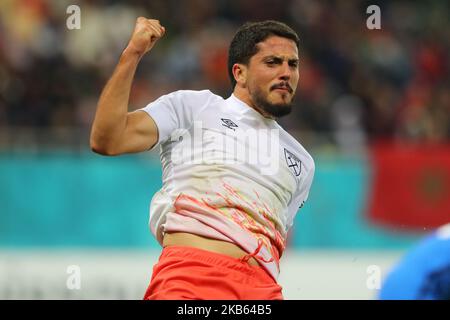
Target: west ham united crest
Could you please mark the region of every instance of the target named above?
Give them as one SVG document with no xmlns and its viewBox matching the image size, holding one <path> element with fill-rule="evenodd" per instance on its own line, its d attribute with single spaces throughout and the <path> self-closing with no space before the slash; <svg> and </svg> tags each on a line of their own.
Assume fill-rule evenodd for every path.
<svg viewBox="0 0 450 320">
<path fill-rule="evenodd" d="M 284 151 L 286 162 L 289 168 L 294 174 L 295 176 L 299 176 L 301 172 L 301 160 L 296 156 L 285 148 L 284 147 Z"/>
</svg>

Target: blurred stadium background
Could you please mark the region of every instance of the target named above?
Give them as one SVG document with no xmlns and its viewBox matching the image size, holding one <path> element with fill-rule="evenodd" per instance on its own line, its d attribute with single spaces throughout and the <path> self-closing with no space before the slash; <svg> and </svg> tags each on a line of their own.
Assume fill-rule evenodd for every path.
<svg viewBox="0 0 450 320">
<path fill-rule="evenodd" d="M 158 18 L 166 28 L 166 35 L 141 62 L 135 80 L 130 101 L 130 109 L 141 108 L 160 95 L 179 89 L 209 89 L 225 97 L 231 94 L 226 69 L 228 44 L 238 26 L 246 20 L 279 19 L 291 25 L 301 35 L 300 80 L 294 113 L 280 121 L 314 155 L 317 169 L 309 200 L 297 216 L 282 263 L 281 281 L 286 299 L 375 299 L 378 293 L 372 277 L 378 274 L 383 278 L 403 253 L 433 228 L 450 221 L 450 180 L 449 3 L 445 1 L 373 1 L 253 0 L 237 1 L 219 0 L 159 1 L 1 0 L 0 5 L 0 299 L 141 299 L 160 251 L 147 226 L 149 201 L 160 185 L 160 169 L 158 152 L 107 158 L 92 153 L 89 148 L 89 132 L 99 95 L 131 33 L 137 16 Z M 77 4 L 81 10 L 81 30 L 69 30 L 66 26 L 67 6 Z M 368 30 L 366 8 L 373 3 L 381 8 L 381 30 Z M 72 264 L 81 270 L 81 290 L 68 290 L 67 283 Z"/>
</svg>

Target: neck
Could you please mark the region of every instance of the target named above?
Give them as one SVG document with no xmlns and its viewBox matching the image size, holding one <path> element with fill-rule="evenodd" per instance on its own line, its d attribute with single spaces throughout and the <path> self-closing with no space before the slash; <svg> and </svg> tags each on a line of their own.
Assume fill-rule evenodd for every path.
<svg viewBox="0 0 450 320">
<path fill-rule="evenodd" d="M 234 87 L 233 95 L 240 100 L 250 107 L 252 108 L 262 115 L 263 117 L 271 119 L 276 119 L 271 115 L 269 114 L 261 108 L 257 106 L 256 105 L 253 101 L 253 100 L 250 94 L 246 88 L 243 88 L 239 87 L 236 83 L 235 89 Z"/>
</svg>

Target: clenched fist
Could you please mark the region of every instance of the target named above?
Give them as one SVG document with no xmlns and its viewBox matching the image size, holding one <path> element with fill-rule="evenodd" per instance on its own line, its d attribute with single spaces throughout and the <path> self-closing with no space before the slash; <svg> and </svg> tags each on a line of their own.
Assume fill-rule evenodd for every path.
<svg viewBox="0 0 450 320">
<path fill-rule="evenodd" d="M 126 49 L 125 50 L 139 55 L 141 57 L 151 49 L 159 39 L 163 36 L 165 32 L 165 28 L 160 24 L 159 20 L 147 19 L 143 17 L 137 18 L 135 27 L 133 33 Z"/>
</svg>

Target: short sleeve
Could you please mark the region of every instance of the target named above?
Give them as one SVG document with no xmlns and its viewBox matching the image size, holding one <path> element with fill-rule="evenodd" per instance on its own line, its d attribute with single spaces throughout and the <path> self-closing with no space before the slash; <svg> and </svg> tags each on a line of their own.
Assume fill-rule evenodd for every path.
<svg viewBox="0 0 450 320">
<path fill-rule="evenodd" d="M 220 97 L 207 90 L 198 91 L 188 90 L 179 90 L 163 96 L 150 103 L 145 108 L 137 109 L 147 113 L 154 121 L 158 129 L 158 141 L 153 148 L 169 139 L 169 138 L 174 131 L 178 129 L 188 129 L 196 118 L 196 116 L 214 100 L 220 98 Z"/>
</svg>

